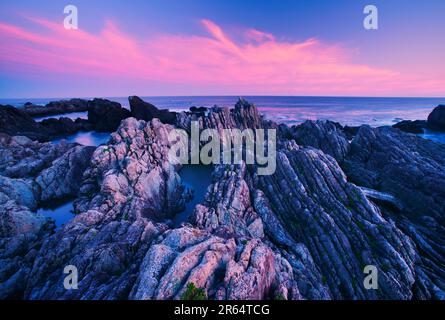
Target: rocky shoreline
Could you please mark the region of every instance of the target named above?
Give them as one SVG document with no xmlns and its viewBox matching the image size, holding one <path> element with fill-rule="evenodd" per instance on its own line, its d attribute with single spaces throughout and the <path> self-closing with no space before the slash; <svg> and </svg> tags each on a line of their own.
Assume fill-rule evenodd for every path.
<svg viewBox="0 0 445 320">
<path fill-rule="evenodd" d="M 444 130 L 443 106 L 437 107 L 426 121 L 378 128 L 366 126 L 350 128 L 328 121 L 309 121 L 293 127 L 264 120 L 254 105 L 240 99 L 234 108 L 194 108 L 188 112 L 177 113 L 161 110 L 137 97 L 129 97 L 131 111 L 109 100 L 69 101 L 70 108 L 54 103 L 39 110 L 31 105 L 20 111 L 10 106 L 0 106 L 0 299 L 185 299 L 191 283 L 209 299 L 445 299 L 445 145 L 402 132 L 427 127 Z M 190 195 L 179 174 L 181 167 L 168 162 L 169 134 L 175 127 L 190 131 L 191 121 L 198 121 L 200 129 L 278 129 L 277 170 L 272 176 L 257 176 L 254 165 L 213 165 L 212 181 L 202 203 L 197 205 L 187 221 L 176 227 L 173 221 L 184 209 Z M 59 229 L 54 229 L 54 222 L 34 213 L 43 202 L 53 201 L 74 196 L 75 218 Z M 81 130 L 112 131 L 109 142 L 96 148 L 62 142 L 58 144 L 45 142 L 64 134 Z M 88 111 L 88 120 L 61 118 L 36 122 L 32 117 L 38 115 L 61 114 L 60 110 Z M 379 290 L 366 290 L 363 285 L 365 265 L 375 265 L 379 271 Z M 65 290 L 63 268 L 68 265 L 76 265 L 79 275 L 79 290 Z"/>
</svg>

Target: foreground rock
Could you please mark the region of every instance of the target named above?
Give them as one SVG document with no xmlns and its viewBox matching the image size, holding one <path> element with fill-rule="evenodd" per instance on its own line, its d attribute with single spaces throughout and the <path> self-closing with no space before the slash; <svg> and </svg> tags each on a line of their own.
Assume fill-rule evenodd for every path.
<svg viewBox="0 0 445 320">
<path fill-rule="evenodd" d="M 373 129 L 363 125 L 351 145 L 351 151 L 343 165 L 350 180 L 362 186 L 374 189 L 392 195 L 402 204 L 403 208 L 398 210 L 393 207 L 383 206 L 383 211 L 396 222 L 403 231 L 412 238 L 421 254 L 421 261 L 417 265 L 416 293 L 418 298 L 445 298 L 445 290 L 443 262 L 445 258 L 444 242 L 445 218 L 444 204 L 445 200 L 445 145 L 430 141 L 389 128 L 383 128 Z"/>
<path fill-rule="evenodd" d="M 384 219 L 379 211 L 355 185 L 347 182 L 345 176 L 334 159 L 318 150 L 309 148 L 299 149 L 293 147 L 289 150 L 284 150 L 278 153 L 277 170 L 275 175 L 258 177 L 258 185 L 261 190 L 257 211 L 268 217 L 276 216 L 274 223 L 266 224 L 266 232 L 284 244 L 300 241 L 306 245 L 315 263 L 319 268 L 330 290 L 331 296 L 336 299 L 408 299 L 412 298 L 411 288 L 414 281 L 414 262 L 416 254 L 413 244 L 392 222 Z M 366 290 L 358 280 L 362 278 L 364 265 L 374 265 L 385 272 L 379 273 L 379 291 Z"/>
<path fill-rule="evenodd" d="M 42 244 L 52 235 L 55 226 L 53 221 L 35 213 L 35 211 L 41 203 L 77 195 L 84 169 L 88 166 L 94 148 L 80 146 L 63 142 L 57 145 L 46 143 L 42 144 L 20 136 L 12 137 L 2 134 L 0 140 L 0 299 L 22 298 L 31 267 Z"/>
</svg>

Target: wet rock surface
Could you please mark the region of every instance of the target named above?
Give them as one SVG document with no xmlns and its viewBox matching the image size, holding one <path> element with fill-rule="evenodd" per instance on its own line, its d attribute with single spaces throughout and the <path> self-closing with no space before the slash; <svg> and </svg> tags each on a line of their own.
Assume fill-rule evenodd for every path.
<svg viewBox="0 0 445 320">
<path fill-rule="evenodd" d="M 207 299 L 443 299 L 445 290 L 444 258 L 445 146 L 390 128 L 372 128 L 365 126 L 351 130 L 333 122 L 311 121 L 292 128 L 263 120 L 255 106 L 241 99 L 233 109 L 215 107 L 176 114 L 170 125 L 155 118 L 147 121 L 128 118 L 122 121 L 108 143 L 93 150 L 74 145 L 60 144 L 56 148 L 21 137 L 1 136 L 0 191 L 1 220 L 0 237 L 0 297 L 34 299 L 182 299 L 190 297 L 190 287 L 198 288 Z M 190 129 L 191 121 L 198 121 L 200 128 L 229 129 L 278 128 L 277 168 L 273 175 L 258 176 L 255 164 L 215 165 L 212 180 L 202 203 L 197 204 L 189 220 L 176 228 L 171 220 L 184 209 L 188 195 L 179 175 L 180 166 L 171 164 L 167 156 L 171 143 L 167 137 L 174 128 Z M 55 233 L 50 222 L 35 215 L 30 209 L 41 201 L 58 198 L 79 190 L 74 206 L 78 215 Z M 367 290 L 363 284 L 365 265 L 375 265 L 378 270 L 379 290 Z M 66 265 L 76 266 L 79 274 L 79 290 L 66 290 L 63 285 Z"/>
</svg>

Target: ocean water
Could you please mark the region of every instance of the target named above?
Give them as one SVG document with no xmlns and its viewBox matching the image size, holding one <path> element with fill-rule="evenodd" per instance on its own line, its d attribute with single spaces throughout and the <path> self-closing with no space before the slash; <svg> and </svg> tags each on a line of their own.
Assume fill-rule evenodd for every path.
<svg viewBox="0 0 445 320">
<path fill-rule="evenodd" d="M 366 124 L 373 126 L 391 125 L 401 120 L 409 120 L 426 119 L 429 113 L 439 104 L 445 104 L 445 98 L 390 98 L 346 97 L 301 97 L 295 96 L 291 97 L 279 96 L 242 96 L 247 100 L 256 104 L 260 111 L 266 118 L 277 122 L 291 125 L 300 123 L 306 120 L 330 120 L 338 122 L 344 125 L 356 126 Z M 177 111 L 187 110 L 192 106 L 204 106 L 209 107 L 216 105 L 227 107 L 233 107 L 238 100 L 239 96 L 183 96 L 181 97 L 140 97 L 144 100 L 153 104 L 159 108 Z M 0 99 L 0 104 L 9 104 L 20 107 L 27 102 L 44 105 L 50 101 L 61 99 Z M 129 105 L 127 97 L 104 97 L 120 103 L 125 107 Z"/>
</svg>

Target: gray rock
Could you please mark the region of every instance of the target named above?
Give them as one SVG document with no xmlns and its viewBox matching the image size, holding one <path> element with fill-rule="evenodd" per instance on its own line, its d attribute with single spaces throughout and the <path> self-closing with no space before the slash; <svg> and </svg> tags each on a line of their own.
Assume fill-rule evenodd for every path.
<svg viewBox="0 0 445 320">
<path fill-rule="evenodd" d="M 392 194 L 401 202 L 403 209 L 399 210 L 382 205 L 383 212 L 394 220 L 398 226 L 403 232 L 411 237 L 420 253 L 419 260 L 416 264 L 415 298 L 420 299 L 440 298 L 445 294 L 445 277 L 443 263 L 445 255 L 444 245 L 445 210 L 444 212 L 445 194 L 445 145 L 427 140 L 387 127 L 373 129 L 363 125 L 351 145 L 351 151 L 343 164 L 345 171 L 350 179 L 361 186 Z"/>
<path fill-rule="evenodd" d="M 341 162 L 349 150 L 349 142 L 346 135 L 343 131 L 343 129 L 340 124 L 329 121 L 309 121 L 309 120 L 298 126 L 293 126 L 290 130 L 288 139 L 294 139 L 299 145 L 306 146 L 311 146 L 320 150 L 334 157 L 337 161 Z"/>
<path fill-rule="evenodd" d="M 72 196 L 76 196 L 79 190 L 84 172 L 90 164 L 90 160 L 96 147 L 76 146 L 68 151 L 52 163 L 52 166 L 44 170 L 36 177 L 35 181 L 40 188 L 40 200 L 45 201 L 61 199 Z"/>
</svg>

